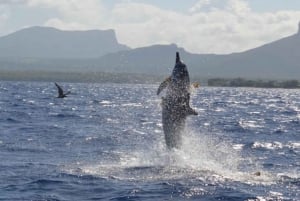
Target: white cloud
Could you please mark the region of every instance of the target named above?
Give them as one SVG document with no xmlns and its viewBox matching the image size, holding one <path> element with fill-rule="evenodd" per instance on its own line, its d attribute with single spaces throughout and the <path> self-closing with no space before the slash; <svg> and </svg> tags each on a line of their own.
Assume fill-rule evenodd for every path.
<svg viewBox="0 0 300 201">
<path fill-rule="evenodd" d="M 242 0 L 228 0 L 228 2 L 227 6 L 226 6 L 228 10 L 234 12 L 236 14 L 240 14 L 244 15 L 249 13 L 250 12 L 250 8 L 247 2 L 246 2 Z"/>
<path fill-rule="evenodd" d="M 116 30 L 119 41 L 132 47 L 138 47 L 161 43 L 166 44 L 171 43 L 175 43 L 191 52 L 206 53 L 228 53 L 241 51 L 255 47 L 292 34 L 296 32 L 298 21 L 300 18 L 300 11 L 287 11 L 258 13 L 251 10 L 248 4 L 245 0 L 200 0 L 185 13 L 181 13 L 156 7 L 148 4 L 136 3 L 129 1 L 124 1 L 114 5 L 112 9 L 105 8 L 100 0 L 62 0 L 58 1 L 46 0 L 28 0 L 30 7 L 39 7 L 55 9 L 60 15 L 54 18 L 47 20 L 44 25 L 53 26 L 62 29 L 104 29 L 111 28 Z"/>
<path fill-rule="evenodd" d="M 178 13 L 168 10 L 163 10 L 159 8 L 142 4 L 121 4 L 112 11 L 116 19 L 113 24 L 121 41 L 134 47 L 142 46 L 159 43 L 175 43 L 193 52 L 204 53 L 228 53 L 241 51 L 253 48 L 291 34 L 295 33 L 297 27 L 298 19 L 300 19 L 300 12 L 290 11 L 285 11 L 273 13 L 259 13 L 253 12 L 245 1 L 241 0 L 227 0 L 223 8 L 217 7 L 216 2 L 201 0 L 188 11 L 194 11 L 191 13 Z M 207 6 L 211 3 L 211 9 L 203 11 L 198 9 L 203 5 Z"/>
<path fill-rule="evenodd" d="M 189 10 L 189 11 L 193 13 L 196 12 L 200 11 L 203 7 L 211 4 L 211 0 L 200 0 L 192 6 Z"/>
<path fill-rule="evenodd" d="M 86 25 L 84 25 L 76 22 L 65 22 L 62 20 L 58 18 L 52 18 L 48 20 L 44 23 L 44 26 L 50 27 L 54 27 L 62 30 L 84 30 L 88 28 L 84 26 Z"/>
<path fill-rule="evenodd" d="M 1 21 L 4 20 L 8 19 L 9 13 L 10 13 L 8 9 L 6 8 L 8 7 L 2 6 L 0 4 L 0 19 Z"/>
<path fill-rule="evenodd" d="M 19 4 L 25 3 L 28 1 L 26 0 L 1 0 L 0 3 L 1 4 L 18 4 L 21 3 Z"/>
<path fill-rule="evenodd" d="M 61 26 L 57 28 L 74 29 L 78 28 L 83 29 L 87 29 L 93 27 L 100 29 L 97 26 L 101 25 L 101 17 L 105 14 L 106 10 L 101 6 L 101 1 L 97 0 L 61 0 L 57 1 L 49 0 L 28 0 L 28 5 L 32 7 L 38 7 L 55 9 L 59 12 L 60 16 L 49 20 L 44 24 L 49 25 L 53 24 Z M 61 27 L 64 25 L 66 27 Z"/>
<path fill-rule="evenodd" d="M 10 11 L 7 6 L 1 5 L 0 6 L 0 29 L 2 29 L 7 22 L 9 18 L 10 14 Z"/>
</svg>

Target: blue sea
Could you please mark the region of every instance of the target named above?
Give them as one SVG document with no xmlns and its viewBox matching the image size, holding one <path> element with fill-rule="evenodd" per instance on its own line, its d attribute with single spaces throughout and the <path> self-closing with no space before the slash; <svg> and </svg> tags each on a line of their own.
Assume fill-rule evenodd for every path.
<svg viewBox="0 0 300 201">
<path fill-rule="evenodd" d="M 222 88 L 202 87 L 192 90 L 191 103 L 200 115 L 188 117 L 182 149 L 168 151 L 165 146 L 161 120 L 161 97 L 156 96 L 157 85 L 71 83 L 59 83 L 66 91 L 71 90 L 71 94 L 63 99 L 56 98 L 57 90 L 53 82 L 8 82 L 0 81 L 0 200 L 11 201 L 28 200 L 69 201 L 109 200 L 113 201 L 134 200 L 152 201 L 171 200 L 195 200 L 212 201 L 216 200 L 257 201 L 284 200 L 295 201 L 300 200 L 300 90 L 241 88 Z"/>
</svg>

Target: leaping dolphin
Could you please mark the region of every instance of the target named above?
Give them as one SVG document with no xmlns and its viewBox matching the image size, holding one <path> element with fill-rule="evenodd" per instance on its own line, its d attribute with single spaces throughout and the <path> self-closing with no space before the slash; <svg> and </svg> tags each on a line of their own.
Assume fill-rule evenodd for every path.
<svg viewBox="0 0 300 201">
<path fill-rule="evenodd" d="M 64 93 L 62 88 L 55 82 L 55 84 L 58 90 L 58 97 L 56 98 L 61 98 L 68 97 L 66 96 L 72 92 L 68 91 L 67 93 Z"/>
<path fill-rule="evenodd" d="M 159 95 L 161 91 L 167 87 L 166 96 L 162 98 L 162 121 L 166 144 L 168 149 L 176 148 L 179 149 L 182 144 L 182 133 L 185 127 L 185 120 L 188 115 L 199 115 L 196 111 L 190 107 L 190 80 L 188 71 L 186 66 L 180 59 L 179 53 L 176 51 L 176 63 L 171 76 L 161 83 L 157 91 L 157 95 Z"/>
</svg>

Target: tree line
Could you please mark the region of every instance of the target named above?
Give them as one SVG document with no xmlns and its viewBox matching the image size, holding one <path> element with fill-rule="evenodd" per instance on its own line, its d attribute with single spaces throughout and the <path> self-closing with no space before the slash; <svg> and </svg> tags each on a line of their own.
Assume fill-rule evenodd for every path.
<svg viewBox="0 0 300 201">
<path fill-rule="evenodd" d="M 251 80 L 240 78 L 226 79 L 228 78 L 211 78 L 213 79 L 208 79 L 208 86 L 213 86 L 232 87 L 249 87 L 268 88 L 286 88 L 290 89 L 295 88 L 300 88 L 300 82 L 297 80 L 281 80 L 283 81 L 275 80 Z"/>
</svg>

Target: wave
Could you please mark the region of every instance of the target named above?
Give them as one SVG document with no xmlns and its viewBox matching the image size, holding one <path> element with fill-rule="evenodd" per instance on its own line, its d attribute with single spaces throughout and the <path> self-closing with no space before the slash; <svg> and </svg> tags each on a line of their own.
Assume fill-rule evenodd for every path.
<svg viewBox="0 0 300 201">
<path fill-rule="evenodd" d="M 33 147 L 19 146 L 15 145 L 15 146 L 10 145 L 8 146 L 9 145 L 5 145 L 1 148 L 4 152 L 4 150 L 12 153 L 14 152 L 29 153 L 48 153 L 49 151 L 43 147 L 42 148 L 40 147 Z"/>
<path fill-rule="evenodd" d="M 296 151 L 299 149 L 300 149 L 300 142 L 294 141 L 290 141 L 286 143 L 278 142 L 279 141 L 267 142 L 261 142 L 257 141 L 253 143 L 251 147 L 254 149 L 260 149 L 273 150 L 277 150 L 286 148 L 291 150 Z"/>
</svg>

